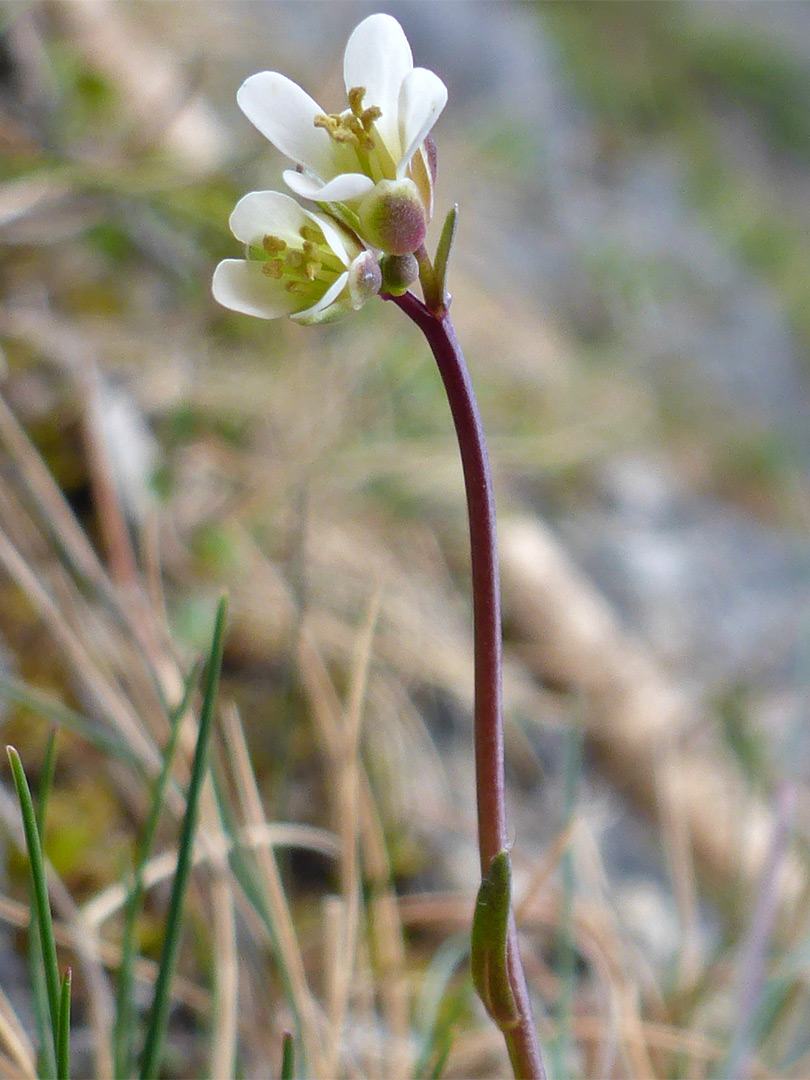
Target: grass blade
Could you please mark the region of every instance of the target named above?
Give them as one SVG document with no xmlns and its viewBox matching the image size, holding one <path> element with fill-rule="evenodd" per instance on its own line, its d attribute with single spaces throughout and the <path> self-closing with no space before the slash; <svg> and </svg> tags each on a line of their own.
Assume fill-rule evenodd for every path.
<svg viewBox="0 0 810 1080">
<path fill-rule="evenodd" d="M 281 1073 L 280 1080 L 294 1080 L 295 1062 L 294 1039 L 290 1032 L 285 1032 L 283 1036 L 283 1051 Z"/>
<path fill-rule="evenodd" d="M 183 907 L 191 865 L 192 848 L 202 786 L 207 772 L 208 750 L 215 711 L 219 677 L 222 661 L 227 604 L 224 596 L 218 604 L 211 650 L 208 661 L 198 735 L 193 762 L 179 844 L 177 865 L 170 902 L 163 950 L 141 1064 L 140 1080 L 148 1080 L 157 1075 L 168 1018 L 171 983 L 174 973 L 179 945 Z"/>
<path fill-rule="evenodd" d="M 7 750 L 22 816 L 36 909 L 54 1048 L 57 1052 L 57 1038 L 60 1004 L 60 989 L 56 949 L 47 888 L 46 874 L 36 814 L 27 780 L 19 755 L 15 749 L 9 746 Z"/>
<path fill-rule="evenodd" d="M 151 852 L 164 800 L 181 724 L 200 673 L 200 665 L 195 665 L 186 680 L 182 699 L 170 716 L 170 732 L 164 749 L 162 768 L 156 781 L 147 822 L 138 849 L 131 887 L 126 905 L 121 952 L 121 965 L 119 973 L 114 1036 L 114 1051 L 115 1073 L 117 1080 L 130 1076 L 133 1051 L 133 1015 L 132 994 L 136 953 L 135 942 L 135 927 L 144 891 L 144 869 Z"/>
<path fill-rule="evenodd" d="M 28 958 L 34 1010 L 39 1040 L 39 1070 L 47 1080 L 51 1080 L 56 1077 L 56 1059 L 50 1032 L 50 1013 L 42 957 L 42 952 L 36 902 L 32 891 L 30 903 L 30 921 Z M 36 819 L 40 837 L 44 836 L 47 803 L 52 785 L 55 768 L 55 731 L 52 730 L 47 743 L 37 795 Z"/>
<path fill-rule="evenodd" d="M 68 968 L 62 980 L 60 991 L 59 1012 L 56 1045 L 56 1070 L 57 1080 L 70 1080 L 70 1021 L 72 977 L 72 969 Z"/>
<path fill-rule="evenodd" d="M 0 675 L 0 697 L 32 711 L 41 716 L 56 727 L 63 727 L 84 738 L 101 751 L 126 762 L 141 772 L 144 768 L 142 759 L 129 748 L 124 740 L 60 702 L 20 680 L 6 675 Z"/>
</svg>

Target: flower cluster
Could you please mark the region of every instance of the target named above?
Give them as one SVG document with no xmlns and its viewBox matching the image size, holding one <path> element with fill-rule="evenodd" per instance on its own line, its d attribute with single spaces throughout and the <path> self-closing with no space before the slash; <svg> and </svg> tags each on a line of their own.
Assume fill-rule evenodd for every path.
<svg viewBox="0 0 810 1080">
<path fill-rule="evenodd" d="M 287 315 L 302 323 L 327 322 L 361 306 L 384 286 L 380 263 L 391 266 L 385 288 L 405 288 L 417 275 L 414 253 L 422 246 L 433 209 L 435 151 L 429 134 L 447 100 L 446 87 L 432 71 L 414 67 L 410 46 L 397 20 L 378 13 L 364 20 L 352 33 L 344 55 L 344 76 L 349 108 L 339 113 L 326 113 L 301 87 L 277 72 L 262 72 L 247 79 L 236 96 L 241 109 L 258 130 L 296 166 L 284 172 L 284 181 L 294 194 L 317 205 L 317 211 L 306 209 L 288 195 L 270 191 L 249 193 L 236 205 L 230 220 L 231 231 L 246 247 L 246 259 L 226 259 L 215 268 L 213 296 L 227 308 L 266 319 Z"/>
</svg>

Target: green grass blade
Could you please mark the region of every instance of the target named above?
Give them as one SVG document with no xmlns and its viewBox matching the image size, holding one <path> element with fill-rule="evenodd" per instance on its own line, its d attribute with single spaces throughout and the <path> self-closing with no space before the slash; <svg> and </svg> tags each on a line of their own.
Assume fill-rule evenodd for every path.
<svg viewBox="0 0 810 1080">
<path fill-rule="evenodd" d="M 42 956 L 36 901 L 32 890 L 30 902 L 28 959 L 35 1018 L 39 1040 L 39 1071 L 45 1080 L 56 1080 L 56 1058 L 50 1030 L 50 1012 Z M 47 803 L 52 785 L 55 766 L 55 732 L 51 731 L 47 744 L 37 793 L 36 818 L 40 836 L 44 836 Z"/>
<path fill-rule="evenodd" d="M 283 1036 L 283 1051 L 281 1073 L 280 1080 L 293 1080 L 295 1071 L 295 1059 L 294 1040 L 291 1032 L 285 1032 Z"/>
<path fill-rule="evenodd" d="M 56 727 L 65 728 L 84 738 L 98 749 L 127 763 L 142 772 L 144 768 L 143 760 L 130 749 L 123 740 L 77 712 L 46 694 L 17 679 L 8 676 L 0 675 L 0 697 L 30 710 L 43 718 Z"/>
<path fill-rule="evenodd" d="M 36 908 L 53 1040 L 55 1051 L 58 1027 L 60 992 L 57 958 L 47 887 L 46 874 L 36 815 L 29 787 L 19 755 L 15 749 L 9 746 L 7 750 L 22 816 Z"/>
<path fill-rule="evenodd" d="M 171 983 L 174 973 L 179 945 L 183 907 L 191 865 L 193 841 L 202 787 L 207 772 L 208 750 L 215 711 L 219 677 L 222 661 L 227 604 L 224 596 L 218 604 L 211 650 L 208 661 L 197 743 L 194 756 L 178 850 L 178 858 L 168 913 L 164 944 L 141 1064 L 140 1080 L 149 1080 L 157 1075 L 168 1019 Z"/>
<path fill-rule="evenodd" d="M 133 1053 L 134 1013 L 132 997 L 136 953 L 135 942 L 135 928 L 144 890 L 143 874 L 151 852 L 164 800 L 178 739 L 182 719 L 187 710 L 191 696 L 199 678 L 200 666 L 196 664 L 185 681 L 182 699 L 170 716 L 170 731 L 163 754 L 162 768 L 155 784 L 149 815 L 138 848 L 132 883 L 126 905 L 121 951 L 121 965 L 119 973 L 114 1038 L 114 1063 L 116 1080 L 130 1076 Z"/>
<path fill-rule="evenodd" d="M 471 994 L 470 984 L 465 981 L 458 990 L 453 991 L 452 982 L 459 968 L 469 955 L 470 948 L 468 936 L 462 933 L 451 938 L 439 947 L 422 979 L 419 999 L 416 1005 L 414 1024 L 418 1037 L 421 1033 L 422 1045 L 412 1071 L 413 1080 L 419 1080 L 423 1077 L 436 1077 L 440 1075 L 447 1056 L 452 1046 L 453 1030 L 463 1009 L 467 1007 Z"/>
<path fill-rule="evenodd" d="M 70 1021 L 72 977 L 72 969 L 68 968 L 62 980 L 60 991 L 59 1012 L 56 1045 L 57 1071 L 57 1080 L 70 1080 Z"/>
</svg>

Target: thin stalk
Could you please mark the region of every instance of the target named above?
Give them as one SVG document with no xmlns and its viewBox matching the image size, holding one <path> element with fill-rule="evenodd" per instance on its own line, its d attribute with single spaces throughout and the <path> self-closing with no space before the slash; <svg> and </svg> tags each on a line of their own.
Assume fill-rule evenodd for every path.
<svg viewBox="0 0 810 1080">
<path fill-rule="evenodd" d="M 486 879 L 496 855 L 509 849 L 506 817 L 501 675 L 502 662 L 500 590 L 494 498 L 484 433 L 470 376 L 452 323 L 442 298 L 425 293 L 427 299 L 434 302 L 434 311 L 411 293 L 391 298 L 422 331 L 435 357 L 446 391 L 459 444 L 467 499 L 471 547 L 475 669 L 474 686 L 474 726 L 478 819 L 478 835 L 482 877 Z M 514 1003 L 515 1019 L 499 1025 L 504 1035 L 515 1077 L 530 1080 L 545 1080 L 545 1072 L 518 947 L 516 924 L 510 909 L 506 941 L 506 969 Z M 431 276 L 419 260 L 422 279 L 430 281 Z"/>
</svg>

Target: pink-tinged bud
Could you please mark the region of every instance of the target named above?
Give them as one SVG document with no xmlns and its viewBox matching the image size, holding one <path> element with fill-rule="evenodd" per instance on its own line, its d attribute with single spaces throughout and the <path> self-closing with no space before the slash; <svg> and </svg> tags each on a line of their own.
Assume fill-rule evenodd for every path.
<svg viewBox="0 0 810 1080">
<path fill-rule="evenodd" d="M 381 291 L 397 296 L 404 294 L 408 289 L 419 277 L 419 267 L 416 259 L 412 254 L 384 256 L 379 263 L 382 271 L 382 284 Z"/>
<path fill-rule="evenodd" d="M 369 251 L 364 251 L 353 260 L 348 270 L 348 288 L 354 309 L 359 310 L 365 302 L 380 292 L 383 278 L 380 267 L 373 253 Z"/>
<path fill-rule="evenodd" d="M 408 255 L 417 249 L 425 239 L 427 225 L 424 207 L 417 187 L 412 180 L 406 178 L 399 180 L 380 180 L 361 202 L 359 208 L 359 215 L 365 240 L 390 255 Z"/>
</svg>

